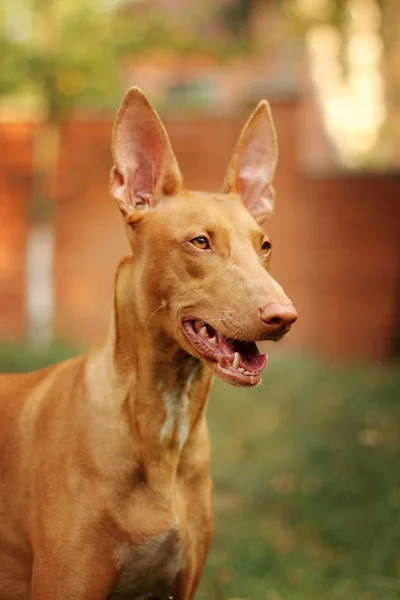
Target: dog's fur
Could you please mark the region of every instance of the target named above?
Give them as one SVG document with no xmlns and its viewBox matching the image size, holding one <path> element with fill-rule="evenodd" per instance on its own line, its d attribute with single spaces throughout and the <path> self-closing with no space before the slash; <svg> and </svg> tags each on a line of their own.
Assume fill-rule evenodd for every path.
<svg viewBox="0 0 400 600">
<path fill-rule="evenodd" d="M 205 412 L 213 372 L 236 385 L 257 385 L 265 360 L 258 356 L 251 371 L 234 367 L 228 351 L 240 339 L 241 348 L 249 347 L 252 340 L 279 339 L 297 317 L 292 304 L 268 272 L 271 243 L 259 226 L 270 216 L 275 198 L 271 184 L 277 158 L 276 138 L 267 102 L 261 102 L 244 128 L 232 158 L 222 194 L 186 191 L 164 127 L 142 93 L 135 87 L 128 92 L 117 115 L 113 137 L 113 166 L 110 190 L 122 213 L 133 254 L 119 265 L 115 281 L 114 307 L 107 337 L 85 355 L 32 373 L 0 376 L 0 600 L 76 600 L 193 598 L 210 545 L 212 522 L 209 444 Z M 221 359 L 215 360 L 216 344 L 230 346 Z M 199 323 L 209 324 L 199 333 Z"/>
</svg>

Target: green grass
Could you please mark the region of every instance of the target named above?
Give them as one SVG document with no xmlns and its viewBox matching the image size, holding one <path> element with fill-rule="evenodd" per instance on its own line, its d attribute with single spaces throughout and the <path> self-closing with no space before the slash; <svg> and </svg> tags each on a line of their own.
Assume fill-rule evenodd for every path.
<svg viewBox="0 0 400 600">
<path fill-rule="evenodd" d="M 64 360 L 82 351 L 67 343 L 57 340 L 49 344 L 39 345 L 21 342 L 0 342 L 0 372 L 21 372 L 38 369 L 44 366 Z"/>
<path fill-rule="evenodd" d="M 212 444 L 214 490 L 215 532 L 212 548 L 198 596 L 199 600 L 217 600 L 231 598 L 259 600 L 392 600 L 400 598 L 400 368 L 375 365 L 338 367 L 324 365 L 315 360 L 300 358 L 272 358 L 265 372 L 263 386 L 254 390 L 241 390 L 215 381 L 208 412 Z M 0 370 L 20 370 L 37 367 L 70 355 L 71 349 L 60 344 L 39 351 L 31 347 L 0 345 Z"/>
<path fill-rule="evenodd" d="M 392 600 L 400 596 L 400 369 L 379 367 L 328 367 L 311 360 L 272 359 L 265 373 L 263 388 L 243 391 L 216 381 L 210 401 L 209 416 L 213 453 L 215 524 L 214 542 L 199 595 L 202 600 L 233 598 L 276 600 Z"/>
</svg>

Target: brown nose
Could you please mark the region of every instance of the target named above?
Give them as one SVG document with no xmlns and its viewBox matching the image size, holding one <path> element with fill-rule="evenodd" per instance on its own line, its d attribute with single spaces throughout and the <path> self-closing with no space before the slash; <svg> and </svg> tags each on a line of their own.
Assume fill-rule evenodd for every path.
<svg viewBox="0 0 400 600">
<path fill-rule="evenodd" d="M 282 334 L 286 333 L 297 319 L 297 312 L 293 305 L 294 304 L 282 305 L 275 302 L 269 304 L 263 309 L 261 311 L 261 317 L 266 326 L 268 332 Z"/>
</svg>

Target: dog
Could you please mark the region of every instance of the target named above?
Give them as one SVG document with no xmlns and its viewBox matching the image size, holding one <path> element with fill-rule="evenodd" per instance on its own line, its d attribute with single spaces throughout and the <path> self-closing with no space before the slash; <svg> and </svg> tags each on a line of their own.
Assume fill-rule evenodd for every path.
<svg viewBox="0 0 400 600">
<path fill-rule="evenodd" d="M 194 597 L 210 546 L 212 531 L 210 457 L 206 410 L 213 374 L 237 386 L 256 386 L 267 361 L 254 342 L 280 339 L 298 318 L 294 306 L 268 271 L 273 246 L 263 228 L 275 205 L 272 181 L 277 161 L 276 135 L 267 101 L 262 101 L 246 123 L 232 156 L 221 194 L 187 191 L 166 132 L 156 112 L 138 88 L 129 89 L 116 116 L 112 139 L 113 165 L 109 188 L 122 214 L 132 253 L 118 266 L 111 322 L 104 340 L 82 356 L 27 374 L 3 374 L 0 379 L 0 600 L 104 600 L 109 599 L 164 600 L 189 600 Z"/>
</svg>

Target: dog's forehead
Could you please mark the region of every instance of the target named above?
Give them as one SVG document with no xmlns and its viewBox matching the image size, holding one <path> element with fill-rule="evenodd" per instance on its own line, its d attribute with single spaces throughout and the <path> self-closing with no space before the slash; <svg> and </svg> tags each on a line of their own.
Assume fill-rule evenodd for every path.
<svg viewBox="0 0 400 600">
<path fill-rule="evenodd" d="M 231 194 L 230 195 L 214 193 L 196 192 L 189 192 L 184 198 L 177 198 L 165 204 L 164 209 L 168 216 L 168 221 L 176 227 L 183 227 L 192 226 L 207 229 L 224 229 L 228 228 L 236 230 L 240 230 L 243 234 L 258 231 L 259 229 L 253 218 L 241 201 L 239 196 Z"/>
</svg>

